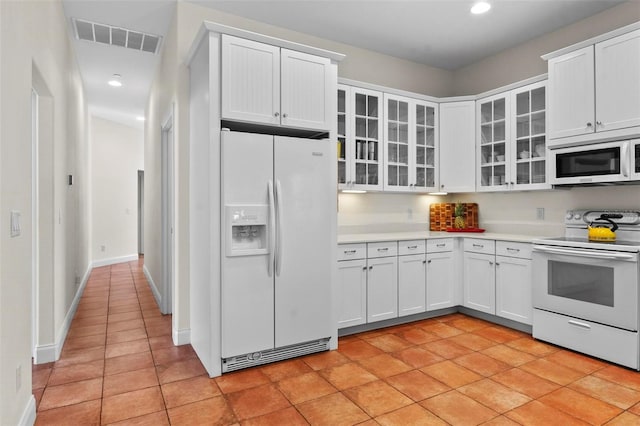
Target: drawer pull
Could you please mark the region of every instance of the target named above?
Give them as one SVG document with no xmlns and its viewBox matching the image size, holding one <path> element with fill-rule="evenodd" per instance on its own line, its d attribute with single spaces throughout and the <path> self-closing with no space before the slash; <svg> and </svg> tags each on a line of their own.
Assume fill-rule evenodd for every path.
<svg viewBox="0 0 640 426">
<path fill-rule="evenodd" d="M 386 252 L 390 249 L 386 248 L 378 248 L 377 251 L 380 252 Z"/>
<path fill-rule="evenodd" d="M 507 247 L 507 251 L 516 253 L 520 252 L 520 249 L 515 248 Z"/>
<path fill-rule="evenodd" d="M 369 266 L 368 269 L 371 270 L 373 269 L 373 266 Z"/>
<path fill-rule="evenodd" d="M 416 245 L 412 245 L 414 246 L 407 246 L 407 249 L 412 250 L 414 250 L 418 248 L 418 246 Z"/>
<path fill-rule="evenodd" d="M 473 243 L 473 247 L 478 248 L 484 248 L 484 245 L 480 244 Z"/>
<path fill-rule="evenodd" d="M 440 248 L 445 247 L 446 247 L 446 244 L 444 243 L 439 243 L 441 244 L 436 244 L 436 247 Z"/>
<path fill-rule="evenodd" d="M 344 250 L 344 254 L 346 255 L 355 254 L 356 252 L 356 250 L 354 249 L 350 250 Z"/>
<path fill-rule="evenodd" d="M 575 326 L 586 329 L 590 330 L 591 328 L 592 327 L 588 324 L 573 320 L 569 320 L 568 323 Z"/>
<path fill-rule="evenodd" d="M 367 266 L 363 266 L 363 268 L 362 269 L 366 271 L 367 270 Z"/>
</svg>

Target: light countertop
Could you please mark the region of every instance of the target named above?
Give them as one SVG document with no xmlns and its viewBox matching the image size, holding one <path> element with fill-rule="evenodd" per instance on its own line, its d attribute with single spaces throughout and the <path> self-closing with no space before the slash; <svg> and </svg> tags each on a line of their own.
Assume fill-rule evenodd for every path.
<svg viewBox="0 0 640 426">
<path fill-rule="evenodd" d="M 462 232 L 442 232 L 420 231 L 410 231 L 408 232 L 388 232 L 366 233 L 339 234 L 337 238 L 338 244 L 362 243 L 373 242 L 398 241 L 425 239 L 436 239 L 458 237 L 508 241 L 529 243 L 538 238 L 545 238 L 540 236 L 497 233 L 489 232 L 480 233 Z"/>
</svg>

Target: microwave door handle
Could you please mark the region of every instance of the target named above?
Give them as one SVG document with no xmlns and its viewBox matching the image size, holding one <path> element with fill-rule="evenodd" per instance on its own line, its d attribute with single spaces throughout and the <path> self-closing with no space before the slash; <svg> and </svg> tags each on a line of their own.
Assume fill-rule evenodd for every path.
<svg viewBox="0 0 640 426">
<path fill-rule="evenodd" d="M 629 177 L 629 168 L 630 164 L 629 157 L 629 142 L 624 142 L 621 147 L 621 170 L 624 177 L 627 178 Z"/>
<path fill-rule="evenodd" d="M 633 260 L 636 256 L 630 254 L 611 252 L 580 250 L 561 248 L 534 245 L 533 248 L 534 251 L 556 254 L 575 256 L 599 259 Z"/>
</svg>

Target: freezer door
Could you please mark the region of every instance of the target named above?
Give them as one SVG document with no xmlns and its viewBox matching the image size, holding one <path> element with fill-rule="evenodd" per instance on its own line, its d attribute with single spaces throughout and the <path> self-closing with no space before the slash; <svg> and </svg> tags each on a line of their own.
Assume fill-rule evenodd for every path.
<svg viewBox="0 0 640 426">
<path fill-rule="evenodd" d="M 226 256 L 228 240 L 222 242 L 221 310 L 222 320 L 222 358 L 274 348 L 273 318 L 274 314 L 274 278 L 269 276 L 269 264 L 270 254 L 239 256 Z M 273 179 L 273 136 L 222 131 L 222 191 L 223 209 L 228 205 L 267 205 L 269 201 L 268 182 Z M 222 213 L 224 231 L 229 224 Z M 225 231 L 221 235 L 229 235 Z"/>
<path fill-rule="evenodd" d="M 332 157 L 329 150 L 336 148 L 326 140 L 299 139 L 275 136 L 274 149 L 274 175 L 276 184 L 277 232 L 275 302 L 275 346 L 279 347 L 331 336 L 331 271 L 334 266 L 331 260 L 331 215 L 337 214 L 330 207 L 335 196 L 335 178 L 330 175 Z"/>
</svg>

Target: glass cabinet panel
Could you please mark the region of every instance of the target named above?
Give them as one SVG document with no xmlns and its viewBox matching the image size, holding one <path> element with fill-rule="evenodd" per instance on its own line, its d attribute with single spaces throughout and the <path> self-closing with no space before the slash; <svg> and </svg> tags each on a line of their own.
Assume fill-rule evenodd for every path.
<svg viewBox="0 0 640 426">
<path fill-rule="evenodd" d="M 415 176 L 415 186 L 419 188 L 433 188 L 436 184 L 435 179 L 436 155 L 435 124 L 436 120 L 435 115 L 435 107 L 423 104 L 416 104 L 415 147 Z"/>
<path fill-rule="evenodd" d="M 480 117 L 480 135 L 479 148 L 480 176 L 479 183 L 481 187 L 492 187 L 504 185 L 508 184 L 507 169 L 506 165 L 507 157 L 507 117 L 508 105 L 506 96 L 494 97 L 481 102 L 479 109 Z"/>
<path fill-rule="evenodd" d="M 347 166 L 346 162 L 347 136 L 347 116 L 346 112 L 347 98 L 347 91 L 344 89 L 339 89 L 338 92 L 337 119 L 338 167 L 338 184 L 346 184 L 346 170 Z"/>
<path fill-rule="evenodd" d="M 409 187 L 409 113 L 409 102 L 394 98 L 386 98 L 387 106 L 387 114 L 386 118 L 387 132 L 387 138 L 386 142 L 387 150 L 387 185 L 391 187 Z"/>
<path fill-rule="evenodd" d="M 515 94 L 516 103 L 515 118 L 516 123 L 514 140 L 515 174 L 515 185 L 542 184 L 546 182 L 546 118 L 545 85 L 541 87 L 516 89 Z"/>
<path fill-rule="evenodd" d="M 357 185 L 372 185 L 376 186 L 380 184 L 379 155 L 379 108 L 380 96 L 363 92 L 361 93 L 356 92 L 355 97 L 355 143 L 354 150 L 355 174 L 353 183 Z"/>
</svg>

